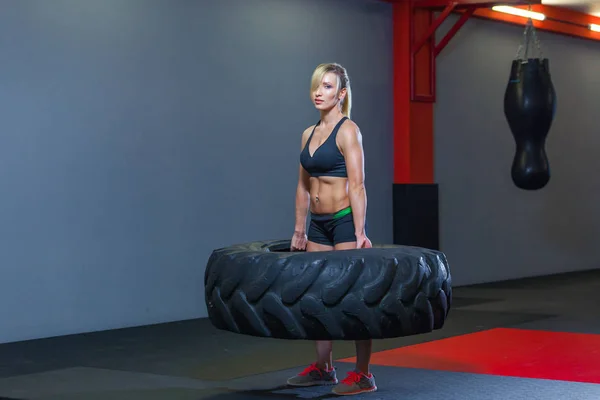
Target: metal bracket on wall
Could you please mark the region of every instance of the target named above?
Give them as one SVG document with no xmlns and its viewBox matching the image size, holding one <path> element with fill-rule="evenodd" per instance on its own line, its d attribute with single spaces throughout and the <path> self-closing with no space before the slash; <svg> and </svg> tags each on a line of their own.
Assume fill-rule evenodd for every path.
<svg viewBox="0 0 600 400">
<path fill-rule="evenodd" d="M 532 0 L 528 1 L 518 0 L 491 1 L 471 0 L 409 0 L 411 10 L 410 45 L 410 88 L 412 101 L 434 103 L 436 99 L 436 58 L 460 29 L 474 13 L 476 9 L 493 7 L 495 5 L 512 5 L 535 4 L 541 3 L 541 0 Z M 428 43 L 428 69 L 429 93 L 420 95 L 417 91 L 417 53 Z M 453 11 L 462 15 L 459 18 L 437 45 L 435 42 L 435 32 Z M 425 33 L 418 38 L 415 29 L 418 13 L 426 18 L 428 27 Z M 441 11 L 440 15 L 434 19 L 434 13 Z"/>
</svg>

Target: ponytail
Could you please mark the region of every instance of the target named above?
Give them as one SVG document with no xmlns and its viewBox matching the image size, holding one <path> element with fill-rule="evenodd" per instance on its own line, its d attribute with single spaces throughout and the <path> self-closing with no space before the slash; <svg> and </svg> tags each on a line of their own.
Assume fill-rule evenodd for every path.
<svg viewBox="0 0 600 400">
<path fill-rule="evenodd" d="M 351 118 L 351 109 L 352 105 L 351 96 L 351 88 L 348 81 L 346 85 L 346 95 L 342 103 L 342 112 L 346 117 Z M 342 79 L 344 78 L 339 78 Z"/>
</svg>

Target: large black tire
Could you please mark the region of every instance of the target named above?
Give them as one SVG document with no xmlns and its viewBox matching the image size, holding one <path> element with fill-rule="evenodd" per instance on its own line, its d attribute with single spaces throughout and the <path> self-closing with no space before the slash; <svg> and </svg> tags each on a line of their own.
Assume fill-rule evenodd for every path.
<svg viewBox="0 0 600 400">
<path fill-rule="evenodd" d="M 389 338 L 421 334 L 442 328 L 449 312 L 452 298 L 451 277 L 446 257 L 442 252 L 418 247 L 390 245 L 376 245 L 372 248 L 322 252 L 289 252 L 290 240 L 247 243 L 214 250 L 209 259 L 205 274 L 205 295 L 209 318 L 213 325 L 219 329 L 247 335 L 286 339 L 325 340 L 355 340 Z"/>
</svg>

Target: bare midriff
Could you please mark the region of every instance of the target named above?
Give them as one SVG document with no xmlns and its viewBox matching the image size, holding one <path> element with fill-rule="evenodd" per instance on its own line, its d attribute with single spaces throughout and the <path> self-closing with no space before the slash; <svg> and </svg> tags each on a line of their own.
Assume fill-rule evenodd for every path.
<svg viewBox="0 0 600 400">
<path fill-rule="evenodd" d="M 310 177 L 310 211 L 315 214 L 323 214 L 334 213 L 350 206 L 350 202 L 348 194 L 348 179 L 339 177 L 321 176 L 323 177 Z"/>
</svg>

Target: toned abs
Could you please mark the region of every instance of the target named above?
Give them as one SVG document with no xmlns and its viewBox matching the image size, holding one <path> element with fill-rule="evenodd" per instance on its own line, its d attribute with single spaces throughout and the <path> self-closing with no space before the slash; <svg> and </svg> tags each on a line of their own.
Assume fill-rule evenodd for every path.
<svg viewBox="0 0 600 400">
<path fill-rule="evenodd" d="M 322 176 L 320 177 L 310 177 L 310 209 L 316 213 L 334 213 L 351 205 L 348 194 L 348 179 L 339 177 Z"/>
</svg>

